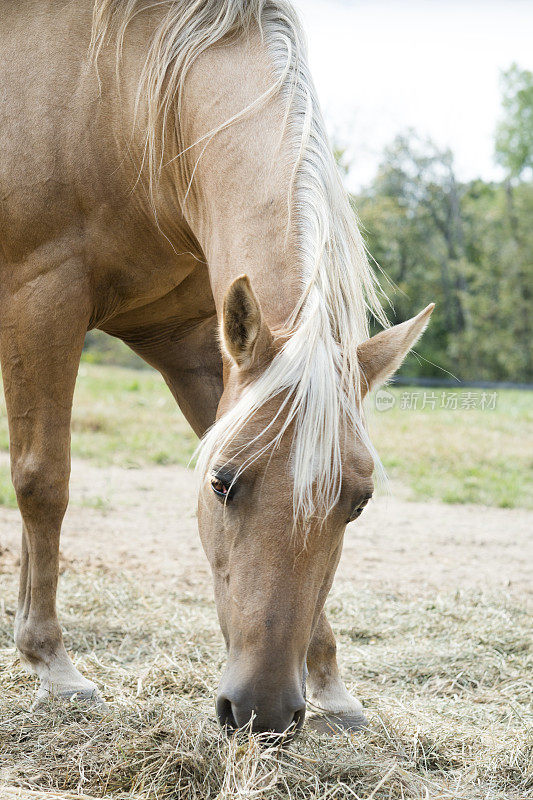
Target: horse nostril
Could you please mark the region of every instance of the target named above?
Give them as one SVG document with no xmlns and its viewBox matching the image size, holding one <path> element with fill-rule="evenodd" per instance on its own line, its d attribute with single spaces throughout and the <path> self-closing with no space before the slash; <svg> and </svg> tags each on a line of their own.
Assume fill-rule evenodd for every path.
<svg viewBox="0 0 533 800">
<path fill-rule="evenodd" d="M 229 732 L 235 731 L 238 727 L 232 709 L 232 705 L 229 699 L 223 696 L 218 696 L 216 703 L 216 707 L 217 715 L 220 725 Z"/>
<path fill-rule="evenodd" d="M 303 707 L 296 710 L 294 714 L 293 721 L 291 725 L 291 730 L 295 733 L 299 731 L 302 727 L 305 719 L 306 708 L 305 705 Z"/>
</svg>

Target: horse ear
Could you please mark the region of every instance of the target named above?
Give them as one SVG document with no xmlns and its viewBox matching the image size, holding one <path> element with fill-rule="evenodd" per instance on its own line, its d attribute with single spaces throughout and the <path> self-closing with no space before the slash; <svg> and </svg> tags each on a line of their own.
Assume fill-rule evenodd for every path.
<svg viewBox="0 0 533 800">
<path fill-rule="evenodd" d="M 383 331 L 365 341 L 357 348 L 362 377 L 362 391 L 363 395 L 371 389 L 382 384 L 397 371 L 407 354 L 425 330 L 434 307 L 433 302 L 416 316 L 404 322 Z"/>
<path fill-rule="evenodd" d="M 272 335 L 263 318 L 259 302 L 254 293 L 247 275 L 242 275 L 234 280 L 226 292 L 223 305 L 223 315 L 221 329 L 221 336 L 224 349 L 239 368 L 246 369 L 252 366 L 253 362 L 270 350 L 272 342 Z"/>
</svg>

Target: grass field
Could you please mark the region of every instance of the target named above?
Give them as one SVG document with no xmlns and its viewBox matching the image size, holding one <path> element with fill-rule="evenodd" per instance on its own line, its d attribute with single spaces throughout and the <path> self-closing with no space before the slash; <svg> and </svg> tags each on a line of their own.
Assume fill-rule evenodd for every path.
<svg viewBox="0 0 533 800">
<path fill-rule="evenodd" d="M 458 394 L 456 410 L 441 408 L 442 392 L 435 389 L 435 409 L 431 406 L 429 389 L 390 388 L 396 404 L 389 410 L 369 414 L 373 440 L 389 475 L 404 484 L 413 499 L 435 498 L 450 503 L 480 503 L 503 507 L 533 507 L 533 395 L 528 392 L 502 390 L 498 392 L 494 409 L 480 409 L 481 390 L 473 390 L 478 408 L 460 408 L 462 390 Z M 134 468 L 149 464 L 189 464 L 197 441 L 160 376 L 151 370 L 138 370 L 83 362 L 80 368 L 75 397 L 72 431 L 72 455 L 104 465 L 113 464 Z M 11 505 L 15 502 L 7 470 L 0 470 L 0 503 Z M 7 421 L 3 401 L 0 407 L 0 449 L 8 449 Z M 403 409 L 405 395 L 418 409 Z M 426 408 L 422 407 L 426 390 Z"/>
<path fill-rule="evenodd" d="M 434 498 L 449 503 L 480 503 L 502 507 L 533 507 L 533 393 L 515 390 L 497 390 L 494 408 L 481 408 L 483 390 L 473 389 L 469 392 L 475 408 L 461 408 L 461 402 L 468 404 L 468 389 L 452 390 L 395 387 L 388 389 L 396 401 L 392 409 L 371 414 L 371 428 L 377 449 L 389 474 L 407 485 L 414 499 Z M 457 409 L 440 408 L 440 404 L 455 394 L 458 405 Z M 417 402 L 417 409 L 402 408 L 402 401 L 406 398 L 408 403 Z M 490 403 L 492 392 L 486 391 Z M 430 404 L 436 396 L 434 409 Z M 427 403 L 423 409 L 424 395 Z"/>
</svg>

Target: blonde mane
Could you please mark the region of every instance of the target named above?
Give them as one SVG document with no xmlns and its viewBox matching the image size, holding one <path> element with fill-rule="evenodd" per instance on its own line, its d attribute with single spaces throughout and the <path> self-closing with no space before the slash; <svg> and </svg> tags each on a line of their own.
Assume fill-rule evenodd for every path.
<svg viewBox="0 0 533 800">
<path fill-rule="evenodd" d="M 236 435 L 267 401 L 276 396 L 282 399 L 276 434 L 257 437 L 244 448 L 246 455 L 241 469 L 276 445 L 291 426 L 293 432 L 291 463 L 294 480 L 294 520 L 306 520 L 315 514 L 325 518 L 338 499 L 342 478 L 342 438 L 349 430 L 365 444 L 377 460 L 364 426 L 361 408 L 361 380 L 356 346 L 368 336 L 368 314 L 374 315 L 384 326 L 387 322 L 378 297 L 378 284 L 371 270 L 359 230 L 330 147 L 308 65 L 303 33 L 291 3 L 279 0 L 95 0 L 91 49 L 96 56 L 113 24 L 117 32 L 117 59 L 127 26 L 138 13 L 157 7 L 164 13 L 148 49 L 137 94 L 149 105 L 145 151 L 151 186 L 156 184 L 164 165 L 163 153 L 169 121 L 175 132 L 174 150 L 179 156 L 179 114 L 184 81 L 190 66 L 205 49 L 231 35 L 245 35 L 254 26 L 259 26 L 272 62 L 274 82 L 268 92 L 241 113 L 246 114 L 274 93 L 281 93 L 286 104 L 286 135 L 294 154 L 291 213 L 298 235 L 302 283 L 302 295 L 287 324 L 291 335 L 265 372 L 245 392 L 238 403 L 207 432 L 199 447 L 198 468 L 204 476 L 215 462 L 220 463 Z M 236 119 L 205 135 L 206 141 Z"/>
</svg>

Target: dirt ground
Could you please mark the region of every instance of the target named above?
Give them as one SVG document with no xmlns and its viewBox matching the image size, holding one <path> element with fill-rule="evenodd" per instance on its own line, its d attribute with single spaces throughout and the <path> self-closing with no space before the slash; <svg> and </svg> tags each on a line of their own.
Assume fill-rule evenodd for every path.
<svg viewBox="0 0 533 800">
<path fill-rule="evenodd" d="M 364 589 L 377 588 L 418 595 L 461 589 L 503 589 L 524 599 L 533 595 L 531 568 L 533 561 L 533 512 L 519 509 L 498 509 L 481 506 L 449 505 L 436 502 L 414 503 L 403 499 L 401 486 L 393 486 L 391 495 L 378 494 L 358 521 L 348 527 L 343 554 L 336 581 L 348 581 Z M 75 460 L 72 471 L 71 502 L 64 524 L 61 545 L 62 558 L 76 571 L 95 567 L 113 572 L 138 572 L 150 579 L 206 593 L 210 591 L 210 572 L 198 538 L 195 508 L 195 475 L 182 467 L 155 467 L 139 469 L 100 468 Z M 12 571 L 18 559 L 20 523 L 17 509 L 0 508 L 0 570 Z"/>
<path fill-rule="evenodd" d="M 401 486 L 393 487 L 393 496 L 378 496 L 347 531 L 345 548 L 328 611 L 338 640 L 341 670 L 347 685 L 363 702 L 371 725 L 364 736 L 322 737 L 307 727 L 286 754 L 227 739 L 216 722 L 213 700 L 226 657 L 215 611 L 209 569 L 196 531 L 194 474 L 182 468 L 157 466 L 141 469 L 105 468 L 74 461 L 70 505 L 63 530 L 60 617 L 77 667 L 97 683 L 109 705 L 107 710 L 53 704 L 42 714 L 29 711 L 36 685 L 17 661 L 12 639 L 19 552 L 20 521 L 17 509 L 0 508 L 0 586 L 0 669 L 3 694 L 0 700 L 0 797 L 21 800 L 83 798 L 137 798 L 143 800 L 184 798 L 247 798 L 319 800 L 326 798 L 429 798 L 455 800 L 522 800 L 532 796 L 528 709 L 531 696 L 530 627 L 524 605 L 533 595 L 531 580 L 533 512 L 407 501 Z"/>
</svg>

